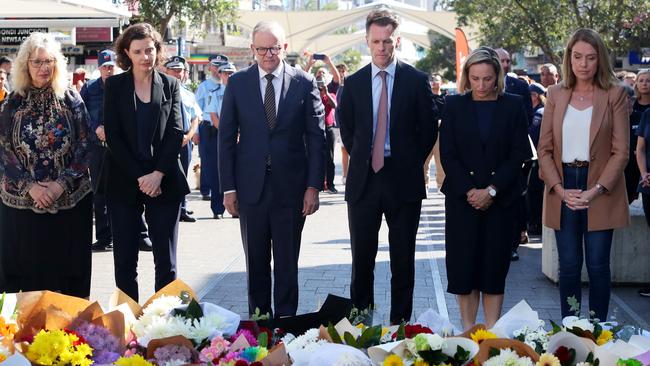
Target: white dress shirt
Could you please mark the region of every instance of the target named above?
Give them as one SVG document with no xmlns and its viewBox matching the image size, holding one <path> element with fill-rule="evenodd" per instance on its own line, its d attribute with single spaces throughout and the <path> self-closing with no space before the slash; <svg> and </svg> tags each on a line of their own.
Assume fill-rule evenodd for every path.
<svg viewBox="0 0 650 366">
<path fill-rule="evenodd" d="M 382 78 L 377 74 L 382 70 L 387 72 L 386 78 L 386 82 L 388 102 L 387 108 L 388 114 L 387 122 L 386 141 L 384 147 L 384 156 L 391 156 L 390 141 L 390 126 L 391 122 L 390 113 L 393 86 L 395 77 L 397 59 L 395 57 L 392 62 L 384 69 L 380 68 L 373 63 L 371 63 L 372 96 L 373 108 L 373 143 L 374 141 L 374 136 L 377 124 L 377 118 L 382 87 Z"/>
<path fill-rule="evenodd" d="M 562 132 L 562 163 L 570 163 L 576 160 L 581 161 L 590 161 L 589 157 L 590 129 L 593 106 L 582 110 L 578 110 L 569 104 L 563 119 Z"/>
<path fill-rule="evenodd" d="M 277 115 L 283 81 L 284 69 L 285 66 L 284 61 L 281 61 L 277 68 L 271 73 L 275 76 L 272 81 L 274 89 L 275 95 L 276 108 L 275 110 Z M 264 103 L 265 94 L 268 81 L 267 82 L 266 76 L 268 73 L 260 68 L 258 64 L 259 77 L 260 79 L 260 88 L 262 99 L 262 103 Z"/>
</svg>

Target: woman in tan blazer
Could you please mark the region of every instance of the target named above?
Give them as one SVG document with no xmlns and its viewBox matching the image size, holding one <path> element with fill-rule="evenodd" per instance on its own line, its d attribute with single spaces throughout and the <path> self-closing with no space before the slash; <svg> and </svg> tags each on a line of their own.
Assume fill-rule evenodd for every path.
<svg viewBox="0 0 650 366">
<path fill-rule="evenodd" d="M 629 215 L 623 171 L 629 158 L 629 129 L 627 99 L 623 88 L 617 85 L 606 48 L 600 36 L 592 29 L 579 29 L 571 37 L 565 49 L 563 64 L 564 79 L 560 84 L 549 87 L 538 148 L 540 176 L 545 181 L 544 224 L 555 230 L 559 257 L 560 277 L 560 292 L 562 316 L 572 315 L 567 299 L 572 297 L 581 302 L 581 272 L 583 260 L 583 239 L 590 285 L 589 308 L 599 320 L 606 320 L 610 296 L 611 280 L 609 261 L 613 230 L 629 224 Z"/>
</svg>

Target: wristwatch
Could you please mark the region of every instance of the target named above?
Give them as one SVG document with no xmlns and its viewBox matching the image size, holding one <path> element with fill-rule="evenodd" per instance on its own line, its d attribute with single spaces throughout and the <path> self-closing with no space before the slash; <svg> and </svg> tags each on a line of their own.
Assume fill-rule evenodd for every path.
<svg viewBox="0 0 650 366">
<path fill-rule="evenodd" d="M 598 194 L 602 194 L 606 192 L 607 191 L 605 187 L 598 183 L 597 183 L 595 187 L 596 187 Z"/>
<path fill-rule="evenodd" d="M 496 197 L 497 193 L 496 189 L 492 186 L 488 186 L 488 193 L 492 198 Z"/>
</svg>

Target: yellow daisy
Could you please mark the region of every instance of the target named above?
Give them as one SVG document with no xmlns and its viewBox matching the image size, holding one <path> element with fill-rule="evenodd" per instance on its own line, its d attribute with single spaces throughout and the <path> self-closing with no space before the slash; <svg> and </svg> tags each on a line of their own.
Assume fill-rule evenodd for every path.
<svg viewBox="0 0 650 366">
<path fill-rule="evenodd" d="M 493 333 L 483 329 L 478 329 L 478 330 L 470 335 L 471 339 L 478 344 L 487 339 L 495 339 L 497 338 L 496 334 Z"/>
<path fill-rule="evenodd" d="M 560 360 L 555 356 L 552 354 L 545 353 L 540 356 L 539 360 L 536 364 L 536 366 L 561 366 Z"/>
<path fill-rule="evenodd" d="M 430 366 L 427 362 L 422 359 L 417 359 L 414 364 L 414 366 Z"/>
<path fill-rule="evenodd" d="M 399 356 L 392 354 L 394 355 L 390 355 L 383 360 L 382 366 L 402 366 L 404 365 L 402 360 Z"/>
<path fill-rule="evenodd" d="M 596 342 L 598 344 L 597 345 L 601 346 L 607 343 L 613 339 L 613 334 L 611 331 L 607 330 L 602 330 Z"/>
</svg>

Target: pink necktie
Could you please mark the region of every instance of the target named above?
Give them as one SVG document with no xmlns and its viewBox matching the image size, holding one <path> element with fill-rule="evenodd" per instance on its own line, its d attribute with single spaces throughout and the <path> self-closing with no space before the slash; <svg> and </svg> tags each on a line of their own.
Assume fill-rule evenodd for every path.
<svg viewBox="0 0 650 366">
<path fill-rule="evenodd" d="M 387 71 L 380 71 L 379 74 L 382 80 L 382 85 L 377 116 L 377 124 L 373 143 L 372 156 L 372 161 L 371 165 L 374 172 L 376 173 L 384 167 L 384 148 L 386 139 L 386 135 L 388 112 L 388 99 L 386 81 Z"/>
</svg>

